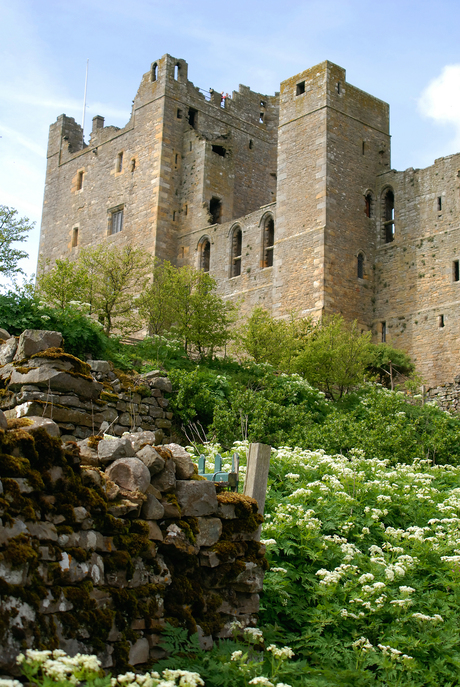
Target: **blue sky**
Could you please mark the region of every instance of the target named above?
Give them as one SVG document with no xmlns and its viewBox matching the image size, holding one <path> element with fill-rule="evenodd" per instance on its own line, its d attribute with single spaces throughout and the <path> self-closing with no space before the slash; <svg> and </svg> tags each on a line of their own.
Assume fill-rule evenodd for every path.
<svg viewBox="0 0 460 687">
<path fill-rule="evenodd" d="M 363 0 L 263 0 L 220 2 L 204 0 L 21 0 L 0 0 L 2 35 L 0 51 L 0 204 L 11 206 L 38 223 L 27 246 L 31 257 L 23 266 L 31 274 L 35 269 L 46 163 L 48 127 L 63 112 L 81 122 L 86 60 L 90 59 L 85 133 L 90 131 L 92 117 L 100 113 L 108 124 L 122 126 L 127 122 L 132 102 L 142 76 L 153 61 L 166 53 L 188 61 L 190 80 L 197 86 L 231 93 L 241 83 L 268 95 L 278 90 L 280 81 L 328 58 L 346 69 L 348 82 L 390 103 L 393 168 L 426 167 L 438 157 L 460 151 L 460 51 L 459 44 L 460 6 L 459 0 L 370 2 Z"/>
</svg>

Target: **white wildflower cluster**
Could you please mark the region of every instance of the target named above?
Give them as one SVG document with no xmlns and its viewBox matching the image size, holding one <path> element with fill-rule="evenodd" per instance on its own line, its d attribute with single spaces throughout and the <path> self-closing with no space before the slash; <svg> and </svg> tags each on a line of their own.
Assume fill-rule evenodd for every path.
<svg viewBox="0 0 460 687">
<path fill-rule="evenodd" d="M 44 675 L 53 681 L 60 682 L 67 682 L 75 686 L 83 678 L 89 675 L 100 673 L 101 665 L 99 660 L 96 656 L 77 653 L 74 657 L 68 656 L 64 651 L 60 650 L 48 651 L 50 650 L 38 651 L 28 649 L 25 654 L 19 654 L 16 660 L 19 665 L 26 665 L 39 667 Z"/>
<path fill-rule="evenodd" d="M 137 687 L 138 685 L 142 687 L 156 687 L 158 684 L 161 676 L 156 672 L 141 674 L 136 674 L 132 672 L 127 672 L 111 679 L 111 687 Z"/>
<path fill-rule="evenodd" d="M 325 569 L 320 569 L 315 574 L 321 578 L 320 585 L 326 586 L 336 584 L 341 581 L 342 577 L 349 574 L 355 574 L 357 570 L 357 566 L 346 564 L 342 564 L 333 570 L 329 571 Z"/>
<path fill-rule="evenodd" d="M 364 653 L 368 653 L 370 651 L 375 651 L 374 647 L 373 646 L 369 641 L 368 639 L 362 636 L 362 637 L 352 643 L 352 647 L 355 649 L 360 651 Z"/>
<path fill-rule="evenodd" d="M 274 572 L 285 573 L 289 572 L 284 568 L 282 567 L 271 567 L 270 570 L 270 572 Z"/>
<path fill-rule="evenodd" d="M 162 673 L 162 677 L 155 671 L 143 674 L 137 674 L 132 672 L 128 672 L 111 679 L 111 687 L 193 687 L 204 686 L 204 682 L 198 673 L 184 670 L 177 670 L 165 669 Z"/>
<path fill-rule="evenodd" d="M 388 657 L 392 660 L 397 661 L 410 661 L 415 660 L 411 656 L 404 654 L 399 650 L 395 649 L 388 645 L 378 644 L 378 648 L 382 651 L 383 655 Z"/>
<path fill-rule="evenodd" d="M 277 658 L 281 660 L 285 660 L 294 656 L 294 651 L 289 647 L 285 646 L 280 648 L 273 644 L 271 644 L 267 649 L 267 651 L 271 652 L 275 658 Z"/>
<path fill-rule="evenodd" d="M 418 620 L 425 622 L 439 622 L 443 623 L 444 622 L 443 617 L 438 614 L 433 615 L 435 616 L 431 616 L 420 613 L 414 613 L 413 612 L 412 617 Z"/>
<path fill-rule="evenodd" d="M 263 642 L 263 632 L 258 628 L 252 628 L 248 627 L 244 629 L 243 634 L 246 639 L 253 643 L 259 643 Z"/>
<path fill-rule="evenodd" d="M 0 678 L 0 687 L 23 687 L 22 683 L 20 681 L 13 679 L 4 679 Z"/>
</svg>

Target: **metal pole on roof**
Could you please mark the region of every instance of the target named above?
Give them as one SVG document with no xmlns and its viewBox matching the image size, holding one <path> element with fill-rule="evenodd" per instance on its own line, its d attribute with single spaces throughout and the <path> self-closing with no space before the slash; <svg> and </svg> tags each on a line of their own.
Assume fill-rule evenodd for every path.
<svg viewBox="0 0 460 687">
<path fill-rule="evenodd" d="M 84 93 L 83 111 L 82 120 L 82 132 L 83 144 L 84 142 L 84 132 L 85 120 L 86 108 L 87 92 L 88 72 L 89 62 L 89 58 L 87 59 L 86 68 L 85 84 Z"/>
</svg>

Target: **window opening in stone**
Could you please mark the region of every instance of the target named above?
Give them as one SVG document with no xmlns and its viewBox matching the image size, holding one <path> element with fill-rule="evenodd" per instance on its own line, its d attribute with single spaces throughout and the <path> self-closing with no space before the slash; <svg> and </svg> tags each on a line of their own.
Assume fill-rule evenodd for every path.
<svg viewBox="0 0 460 687">
<path fill-rule="evenodd" d="M 177 119 L 182 119 L 182 111 L 181 109 L 177 109 L 177 115 L 176 113 Z"/>
<path fill-rule="evenodd" d="M 443 316 L 442 314 L 438 316 L 438 326 L 439 328 L 443 328 L 445 325 L 444 318 L 444 314 Z"/>
<path fill-rule="evenodd" d="M 210 201 L 209 210 L 211 217 L 210 223 L 212 224 L 221 223 L 222 209 L 222 203 L 220 199 L 213 196 Z"/>
<path fill-rule="evenodd" d="M 253 147 L 253 141 L 251 138 L 249 141 L 249 149 L 251 149 L 252 151 Z"/>
<path fill-rule="evenodd" d="M 460 281 L 460 262 L 459 260 L 455 260 L 454 262 L 453 260 L 453 269 L 452 271 L 453 281 L 456 282 Z"/>
<path fill-rule="evenodd" d="M 132 172 L 134 172 L 136 167 L 136 161 L 134 157 L 131 161 L 130 166 L 131 173 Z"/>
<path fill-rule="evenodd" d="M 274 221 L 272 217 L 267 217 L 264 223 L 263 236 L 263 251 L 262 268 L 273 267 L 274 238 Z"/>
<path fill-rule="evenodd" d="M 362 155 L 365 155 L 365 141 L 362 141 Z"/>
<path fill-rule="evenodd" d="M 188 113 L 188 121 L 189 125 L 193 128 L 196 128 L 198 111 L 197 110 L 193 108 L 189 108 Z"/>
<path fill-rule="evenodd" d="M 176 211 L 173 211 L 173 221 L 176 221 Z"/>
<path fill-rule="evenodd" d="M 260 107 L 264 107 L 266 106 L 266 102 L 262 100 L 260 102 Z"/>
<path fill-rule="evenodd" d="M 394 241 L 395 227 L 394 204 L 394 193 L 390 188 L 386 193 L 384 199 L 383 216 L 383 220 L 385 244 Z"/>
<path fill-rule="evenodd" d="M 177 152 L 175 155 L 175 163 L 177 166 L 179 158 L 179 154 Z"/>
<path fill-rule="evenodd" d="M 227 152 L 225 148 L 221 146 L 217 145 L 212 145 L 212 151 L 222 157 L 225 157 Z"/>
<path fill-rule="evenodd" d="M 231 253 L 231 272 L 230 276 L 232 277 L 241 276 L 241 265 L 242 243 L 242 232 L 240 228 L 236 228 L 233 232 L 232 238 Z"/>
<path fill-rule="evenodd" d="M 364 278 L 364 255 L 360 252 L 357 257 L 357 276 L 360 280 Z"/>
<path fill-rule="evenodd" d="M 122 172 L 123 166 L 123 152 L 119 152 L 117 156 L 116 168 L 116 172 L 118 173 Z"/>
<path fill-rule="evenodd" d="M 177 82 L 179 80 L 180 70 L 180 65 L 178 64 L 176 64 L 174 70 L 174 78 Z"/>
<path fill-rule="evenodd" d="M 341 84 L 339 81 L 337 84 L 337 92 L 340 96 L 341 92 Z"/>
<path fill-rule="evenodd" d="M 442 211 L 442 198 L 441 196 L 437 198 L 437 211 L 440 212 Z"/>
<path fill-rule="evenodd" d="M 303 81 L 296 84 L 296 96 L 298 96 L 304 93 L 305 93 L 305 81 Z"/>
<path fill-rule="evenodd" d="M 201 244 L 200 251 L 200 269 L 205 272 L 209 272 L 210 266 L 210 251 L 211 245 L 209 240 L 205 239 Z"/>
<path fill-rule="evenodd" d="M 259 123 L 263 124 L 262 123 L 264 122 L 264 114 L 262 111 L 259 115 Z"/>
<path fill-rule="evenodd" d="M 184 213 L 186 217 L 188 214 L 188 206 L 186 203 Z"/>
<path fill-rule="evenodd" d="M 81 171 L 79 173 L 78 171 L 77 182 L 77 190 L 81 190 L 83 187 L 83 181 L 84 173 L 85 172 Z"/>
<path fill-rule="evenodd" d="M 78 227 L 74 227 L 72 231 L 72 240 L 71 244 L 72 248 L 77 247 L 78 245 Z"/>
<path fill-rule="evenodd" d="M 381 339 L 382 343 L 385 343 L 386 341 L 386 335 L 387 331 L 386 322 L 384 321 L 382 322 L 381 323 Z"/>
<path fill-rule="evenodd" d="M 365 215 L 369 218 L 373 217 L 372 216 L 372 202 L 373 198 L 371 193 L 367 193 L 365 197 Z"/>
<path fill-rule="evenodd" d="M 123 227 L 123 209 L 121 209 L 111 213 L 111 234 L 115 234 L 121 232 Z"/>
<path fill-rule="evenodd" d="M 155 82 L 157 79 L 158 70 L 158 66 L 156 62 L 152 65 L 151 72 L 151 82 Z"/>
</svg>

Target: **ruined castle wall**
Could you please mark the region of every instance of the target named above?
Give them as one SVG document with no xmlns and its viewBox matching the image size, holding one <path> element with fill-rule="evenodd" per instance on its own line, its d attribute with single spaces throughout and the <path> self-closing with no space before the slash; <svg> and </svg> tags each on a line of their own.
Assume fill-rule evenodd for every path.
<svg viewBox="0 0 460 687">
<path fill-rule="evenodd" d="M 348 320 L 356 320 L 364 328 L 370 328 L 372 323 L 373 269 L 376 240 L 375 205 L 375 180 L 377 175 L 390 167 L 389 113 L 387 104 L 348 84 L 345 78 L 345 70 L 329 63 L 327 90 L 328 109 L 327 130 L 327 173 L 328 183 L 327 206 L 327 226 L 325 236 L 325 311 L 339 312 Z M 358 276 L 358 254 L 363 256 L 363 277 Z M 370 218 L 366 213 L 365 195 L 371 195 Z"/>
</svg>

